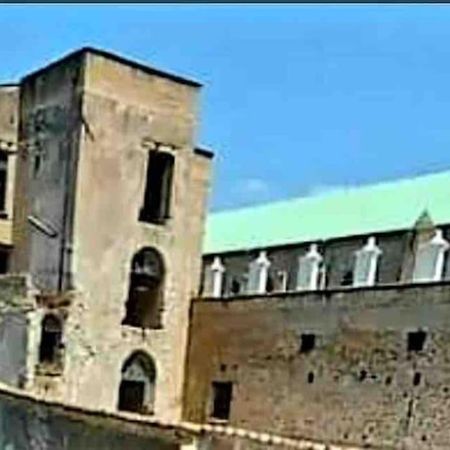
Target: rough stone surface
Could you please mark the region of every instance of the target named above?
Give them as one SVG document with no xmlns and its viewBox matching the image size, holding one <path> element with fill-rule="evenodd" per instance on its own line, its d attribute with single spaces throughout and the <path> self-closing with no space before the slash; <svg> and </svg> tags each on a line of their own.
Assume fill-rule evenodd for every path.
<svg viewBox="0 0 450 450">
<path fill-rule="evenodd" d="M 55 404 L 49 404 L 21 395 L 15 395 L 0 389 L 0 448 L 7 450 L 65 450 L 94 449 L 99 450 L 148 449 L 169 450 L 182 449 L 184 444 L 191 442 L 194 438 L 185 432 L 147 423 L 142 423 L 124 418 L 70 408 Z"/>
<path fill-rule="evenodd" d="M 33 149 L 21 154 L 17 187 L 14 233 L 14 271 L 29 273 L 33 285 L 47 300 L 41 302 L 30 323 L 29 367 L 36 366 L 36 356 L 39 343 L 40 323 L 45 312 L 54 311 L 64 316 L 64 368 L 59 376 L 46 377 L 30 375 L 29 388 L 54 399 L 81 405 L 91 405 L 93 401 L 101 408 L 116 409 L 122 366 L 129 355 L 138 350 L 148 353 L 156 365 L 156 383 L 155 416 L 163 418 L 180 419 L 190 298 L 198 291 L 206 195 L 208 187 L 210 158 L 194 151 L 197 88 L 154 73 L 150 73 L 95 52 L 87 51 L 75 54 L 24 79 L 21 84 L 20 139 L 34 145 Z M 161 329 L 145 330 L 121 325 L 125 312 L 132 257 L 137 251 L 151 245 L 161 253 L 165 264 L 164 307 Z M 172 196 L 171 217 L 162 225 L 139 222 L 138 218 L 144 195 L 149 148 L 153 151 L 163 148 L 172 153 L 175 159 Z M 67 292 L 74 293 L 65 299 Z"/>
<path fill-rule="evenodd" d="M 230 381 L 234 382 L 230 424 L 260 431 L 268 430 L 294 437 L 304 437 L 360 445 L 373 444 L 398 448 L 405 444 L 412 448 L 448 448 L 450 424 L 448 420 L 450 371 L 449 363 L 450 287 L 447 283 L 438 284 L 393 286 L 368 289 L 343 289 L 336 291 L 243 298 L 226 301 L 194 301 L 192 308 L 191 341 L 189 352 L 185 411 L 186 419 L 201 422 L 209 419 L 211 404 L 211 381 Z M 407 352 L 407 332 L 423 329 L 427 334 L 423 351 Z M 301 333 L 316 334 L 316 348 L 305 354 L 299 353 Z"/>
</svg>

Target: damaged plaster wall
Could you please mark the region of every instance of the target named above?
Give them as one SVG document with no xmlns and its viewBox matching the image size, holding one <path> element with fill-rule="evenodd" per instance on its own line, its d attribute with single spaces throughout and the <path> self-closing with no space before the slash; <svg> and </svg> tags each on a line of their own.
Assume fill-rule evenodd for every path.
<svg viewBox="0 0 450 450">
<path fill-rule="evenodd" d="M 24 387 L 28 376 L 29 334 L 29 319 L 33 309 L 32 304 L 29 300 L 26 285 L 27 281 L 25 277 L 7 275 L 0 277 L 0 381 L 13 386 Z"/>
</svg>

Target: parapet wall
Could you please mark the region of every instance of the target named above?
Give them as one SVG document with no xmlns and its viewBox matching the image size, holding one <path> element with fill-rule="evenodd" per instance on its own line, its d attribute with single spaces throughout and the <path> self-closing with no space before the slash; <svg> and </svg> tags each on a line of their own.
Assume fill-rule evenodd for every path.
<svg viewBox="0 0 450 450">
<path fill-rule="evenodd" d="M 89 449 L 104 450 L 121 450 L 125 449 L 142 450 L 156 449 L 163 450 L 179 449 L 184 444 L 192 442 L 193 438 L 192 434 L 170 427 L 133 420 L 111 415 L 101 412 L 88 411 L 56 403 L 45 402 L 29 395 L 0 385 L 0 449 L 43 450 Z"/>
<path fill-rule="evenodd" d="M 321 292 L 233 298 L 226 301 L 200 300 L 193 302 L 185 404 L 185 419 L 199 422 L 207 421 L 211 411 L 213 381 L 233 382 L 233 390 L 229 425 L 262 431 L 268 430 L 295 438 L 311 438 L 351 445 L 371 445 L 395 448 L 447 448 L 450 441 L 450 421 L 448 414 L 450 401 L 450 283 L 385 286 L 367 289 L 351 288 Z M 408 351 L 408 333 L 420 331 L 426 332 L 423 347 L 420 351 Z M 301 351 L 302 334 L 313 334 L 315 338 L 314 349 Z"/>
</svg>

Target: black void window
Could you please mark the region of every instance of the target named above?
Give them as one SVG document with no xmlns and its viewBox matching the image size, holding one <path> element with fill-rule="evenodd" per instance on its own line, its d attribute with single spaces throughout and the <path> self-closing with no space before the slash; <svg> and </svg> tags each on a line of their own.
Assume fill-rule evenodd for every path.
<svg viewBox="0 0 450 450">
<path fill-rule="evenodd" d="M 165 270 L 163 260 L 161 254 L 154 248 L 146 247 L 137 252 L 132 259 L 129 286 L 128 298 L 126 304 L 126 314 L 122 324 L 142 328 L 160 328 L 162 325 L 162 320 Z"/>
<path fill-rule="evenodd" d="M 213 382 L 212 384 L 213 398 L 211 416 L 212 418 L 222 420 L 228 420 L 230 415 L 231 404 L 232 396 L 232 389 L 233 387 L 232 382 Z"/>
<path fill-rule="evenodd" d="M 9 268 L 9 262 L 10 254 L 9 250 L 5 249 L 0 249 L 0 274 L 5 274 L 8 272 Z"/>
<path fill-rule="evenodd" d="M 170 209 L 174 161 L 174 157 L 168 153 L 156 151 L 151 151 L 149 154 L 146 179 L 146 185 L 143 204 L 139 216 L 140 221 L 159 224 L 164 223 L 170 214 Z"/>
<path fill-rule="evenodd" d="M 419 331 L 409 332 L 407 338 L 407 351 L 410 352 L 418 352 L 423 350 L 425 342 L 427 335 L 427 333 L 421 330 L 417 330 Z"/>
<path fill-rule="evenodd" d="M 39 350 L 39 362 L 45 364 L 61 364 L 61 359 L 62 341 L 63 329 L 61 319 L 52 314 L 47 314 L 42 321 L 41 330 L 41 338 Z"/>
<path fill-rule="evenodd" d="M 351 270 L 349 270 L 344 273 L 341 281 L 341 285 L 344 286 L 352 286 L 353 284 L 353 271 Z"/>
<path fill-rule="evenodd" d="M 242 280 L 236 277 L 231 277 L 228 290 L 230 295 L 238 295 L 242 293 L 243 289 Z"/>
<path fill-rule="evenodd" d="M 316 338 L 315 334 L 311 333 L 305 333 L 301 335 L 300 346 L 300 353 L 308 353 L 312 351 L 315 347 L 316 343 Z"/>
<path fill-rule="evenodd" d="M 153 359 L 147 353 L 140 351 L 136 351 L 127 359 L 122 367 L 119 391 L 118 410 L 137 412 L 143 414 L 152 414 L 154 411 L 156 376 L 156 367 Z"/>
<path fill-rule="evenodd" d="M 7 175 L 8 155 L 4 152 L 0 152 L 0 217 L 7 215 L 5 211 L 6 209 L 7 184 Z"/>
</svg>

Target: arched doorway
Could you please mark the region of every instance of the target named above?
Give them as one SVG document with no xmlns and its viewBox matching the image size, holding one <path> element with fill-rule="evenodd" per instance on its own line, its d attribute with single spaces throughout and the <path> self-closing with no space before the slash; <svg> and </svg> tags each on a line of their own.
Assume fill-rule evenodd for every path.
<svg viewBox="0 0 450 450">
<path fill-rule="evenodd" d="M 161 320 L 163 305 L 163 293 L 165 269 L 163 260 L 161 254 L 155 249 L 150 247 L 146 247 L 137 252 L 132 259 L 131 268 L 128 297 L 126 305 L 126 315 L 122 323 L 126 325 L 143 328 L 157 328 L 161 327 Z"/>
<path fill-rule="evenodd" d="M 122 367 L 121 376 L 121 381 L 119 389 L 119 397 L 118 410 L 137 412 L 143 414 L 152 414 L 154 410 L 156 371 L 155 365 L 153 360 L 149 355 L 142 351 L 135 352 L 127 359 Z"/>
</svg>

